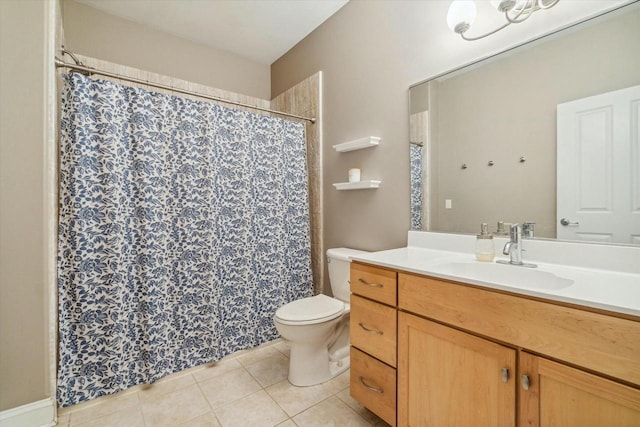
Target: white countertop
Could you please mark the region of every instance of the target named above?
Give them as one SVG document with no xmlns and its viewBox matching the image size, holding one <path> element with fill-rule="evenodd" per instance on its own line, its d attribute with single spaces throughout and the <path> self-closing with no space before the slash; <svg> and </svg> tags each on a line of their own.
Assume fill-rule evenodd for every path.
<svg viewBox="0 0 640 427">
<path fill-rule="evenodd" d="M 523 267 L 475 261 L 475 254 L 410 246 L 409 247 L 354 255 L 351 259 L 359 261 L 409 272 L 478 285 L 485 287 L 590 307 L 637 316 L 640 316 L 640 273 L 628 272 L 554 264 L 525 259 L 524 262 L 535 262 L 538 268 L 532 269 Z M 501 274 L 483 274 L 487 271 Z M 524 280 L 513 280 L 514 276 Z"/>
</svg>

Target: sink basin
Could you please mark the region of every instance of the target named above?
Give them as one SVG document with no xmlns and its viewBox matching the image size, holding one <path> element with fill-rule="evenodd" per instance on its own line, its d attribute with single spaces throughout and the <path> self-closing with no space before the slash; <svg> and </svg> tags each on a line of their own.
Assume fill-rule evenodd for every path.
<svg viewBox="0 0 640 427">
<path fill-rule="evenodd" d="M 437 265 L 433 270 L 442 274 L 502 285 L 521 288 L 545 290 L 557 290 L 571 286 L 574 282 L 570 279 L 560 277 L 552 273 L 535 268 L 530 268 L 503 264 L 479 262 L 448 262 Z"/>
</svg>

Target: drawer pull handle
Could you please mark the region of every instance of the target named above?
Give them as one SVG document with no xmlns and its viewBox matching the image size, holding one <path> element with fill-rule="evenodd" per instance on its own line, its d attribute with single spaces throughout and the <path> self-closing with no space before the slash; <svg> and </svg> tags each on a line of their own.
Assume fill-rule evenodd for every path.
<svg viewBox="0 0 640 427">
<path fill-rule="evenodd" d="M 364 376 L 359 376 L 359 380 L 362 385 L 366 388 L 372 391 L 377 393 L 382 394 L 384 393 L 383 389 L 376 387 L 368 385 L 365 381 L 363 377 Z"/>
<path fill-rule="evenodd" d="M 379 335 L 383 335 L 383 331 L 374 329 L 367 328 L 362 322 L 359 322 L 358 324 L 361 328 L 367 332 L 372 333 L 378 334 Z"/>
<path fill-rule="evenodd" d="M 358 281 L 363 284 L 367 286 L 379 288 L 382 288 L 383 286 L 382 284 L 376 283 L 371 283 L 361 278 L 359 278 Z"/>
<path fill-rule="evenodd" d="M 530 386 L 530 380 L 528 376 L 527 375 L 523 375 L 521 376 L 522 386 L 524 390 L 529 390 Z"/>
</svg>

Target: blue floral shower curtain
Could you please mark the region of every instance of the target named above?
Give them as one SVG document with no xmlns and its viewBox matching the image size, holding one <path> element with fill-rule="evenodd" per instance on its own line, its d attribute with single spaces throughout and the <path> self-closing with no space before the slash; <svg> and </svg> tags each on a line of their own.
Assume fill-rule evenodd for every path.
<svg viewBox="0 0 640 427">
<path fill-rule="evenodd" d="M 271 319 L 280 305 L 312 294 L 305 131 L 302 124 L 120 85 L 71 73 L 64 78 L 61 129 L 59 247 L 58 259 L 59 335 L 58 403 L 63 407 L 137 384 L 152 382 L 168 374 L 200 364 L 215 361 L 235 351 L 253 347 L 278 336 Z"/>
<path fill-rule="evenodd" d="M 423 225 L 423 199 L 424 195 L 423 186 L 423 147 L 415 144 L 410 144 L 410 211 L 411 219 L 410 230 L 421 230 Z"/>
</svg>

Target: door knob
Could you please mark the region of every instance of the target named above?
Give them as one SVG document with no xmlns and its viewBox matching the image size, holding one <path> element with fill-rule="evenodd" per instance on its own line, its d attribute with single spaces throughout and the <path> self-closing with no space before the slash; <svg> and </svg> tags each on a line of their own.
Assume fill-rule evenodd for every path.
<svg viewBox="0 0 640 427">
<path fill-rule="evenodd" d="M 578 226 L 579 224 L 579 222 L 572 222 L 566 218 L 562 218 L 559 223 L 563 226 Z"/>
</svg>

